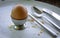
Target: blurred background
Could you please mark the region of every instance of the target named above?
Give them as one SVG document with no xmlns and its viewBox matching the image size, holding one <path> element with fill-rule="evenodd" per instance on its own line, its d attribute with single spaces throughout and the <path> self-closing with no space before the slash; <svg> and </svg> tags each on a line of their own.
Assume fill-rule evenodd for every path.
<svg viewBox="0 0 60 38">
<path fill-rule="evenodd" d="M 60 0 L 21 0 L 24 1 L 39 1 L 51 4 L 60 8 Z M 1 1 L 19 1 L 17 0 L 0 0 Z"/>
<path fill-rule="evenodd" d="M 37 1 L 41 1 L 47 3 L 54 5 L 58 7 L 60 7 L 60 0 L 35 0 Z"/>
</svg>

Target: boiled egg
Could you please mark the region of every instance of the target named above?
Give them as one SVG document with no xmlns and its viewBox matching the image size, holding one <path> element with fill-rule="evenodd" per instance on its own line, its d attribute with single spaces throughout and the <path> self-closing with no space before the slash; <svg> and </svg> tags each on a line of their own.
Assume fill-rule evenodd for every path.
<svg viewBox="0 0 60 38">
<path fill-rule="evenodd" d="M 28 15 L 27 13 L 27 9 L 22 5 L 19 4 L 14 7 L 13 8 L 11 12 L 11 16 L 13 19 L 20 20 L 26 19 Z"/>
</svg>

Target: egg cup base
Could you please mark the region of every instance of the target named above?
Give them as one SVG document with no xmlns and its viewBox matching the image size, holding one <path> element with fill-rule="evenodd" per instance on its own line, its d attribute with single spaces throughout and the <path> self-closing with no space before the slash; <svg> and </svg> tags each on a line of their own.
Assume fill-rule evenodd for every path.
<svg viewBox="0 0 60 38">
<path fill-rule="evenodd" d="M 15 25 L 14 28 L 16 30 L 24 30 L 25 29 L 24 25 Z"/>
</svg>

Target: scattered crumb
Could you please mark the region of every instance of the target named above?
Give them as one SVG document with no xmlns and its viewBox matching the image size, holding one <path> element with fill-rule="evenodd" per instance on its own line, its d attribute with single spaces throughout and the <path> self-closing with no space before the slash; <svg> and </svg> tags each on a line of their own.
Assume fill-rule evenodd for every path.
<svg viewBox="0 0 60 38">
<path fill-rule="evenodd" d="M 37 28 L 37 26 L 32 26 L 33 28 Z"/>
<path fill-rule="evenodd" d="M 11 29 L 13 25 L 12 25 L 7 26 Z"/>
<path fill-rule="evenodd" d="M 41 23 L 44 24 L 44 21 L 42 19 Z"/>
<path fill-rule="evenodd" d="M 33 22 L 34 22 L 34 19 L 28 19 L 28 21 Z"/>
<path fill-rule="evenodd" d="M 31 27 L 35 28 L 39 28 L 38 27 L 37 25 L 35 25 Z"/>
<path fill-rule="evenodd" d="M 40 33 L 43 33 L 45 31 L 42 29 L 41 28 Z"/>
<path fill-rule="evenodd" d="M 13 27 L 15 25 L 9 25 L 8 27 L 10 31 L 13 31 L 14 30 Z"/>
<path fill-rule="evenodd" d="M 42 28 L 38 33 L 38 36 L 40 36 L 44 31 Z"/>
</svg>

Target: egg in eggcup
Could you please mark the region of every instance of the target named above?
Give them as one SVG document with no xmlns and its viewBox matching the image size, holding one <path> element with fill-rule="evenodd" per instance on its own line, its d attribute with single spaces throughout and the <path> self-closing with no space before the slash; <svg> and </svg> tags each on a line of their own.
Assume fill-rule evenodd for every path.
<svg viewBox="0 0 60 38">
<path fill-rule="evenodd" d="M 26 21 L 28 16 L 27 9 L 21 5 L 19 4 L 15 6 L 12 10 L 11 14 L 11 18 L 13 22 L 15 25 L 15 27 L 14 28 L 18 30 L 23 29 L 24 25 L 24 24 Z"/>
</svg>

